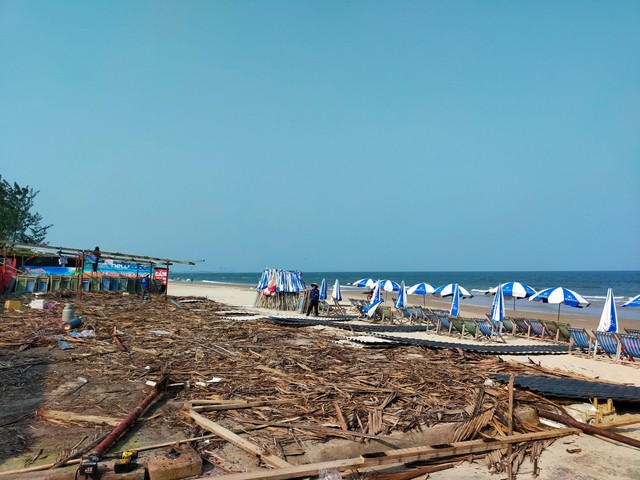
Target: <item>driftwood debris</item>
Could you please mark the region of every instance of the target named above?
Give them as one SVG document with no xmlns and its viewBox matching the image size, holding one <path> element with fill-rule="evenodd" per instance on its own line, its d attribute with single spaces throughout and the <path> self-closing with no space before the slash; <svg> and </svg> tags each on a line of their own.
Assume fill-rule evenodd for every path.
<svg viewBox="0 0 640 480">
<path fill-rule="evenodd" d="M 6 311 L 0 319 L 0 343 L 4 346 L 0 361 L 0 385 L 12 386 L 3 391 L 3 411 L 0 415 L 0 458 L 13 456 L 29 449 L 24 433 L 33 430 L 52 437 L 69 436 L 68 447 L 93 430 L 85 421 L 91 415 L 120 419 L 137 406 L 147 381 L 158 382 L 165 376 L 184 389 L 172 393 L 172 398 L 139 427 L 149 439 L 166 440 L 158 432 L 175 431 L 178 438 L 197 438 L 215 424 L 216 436 L 197 446 L 205 458 L 225 458 L 223 447 L 229 441 L 220 436 L 223 427 L 244 440 L 250 455 L 273 460 L 272 467 L 282 471 L 282 456 L 310 451 L 335 437 L 351 440 L 354 445 L 369 444 L 393 434 L 421 431 L 443 423 L 455 426 L 451 441 L 464 442 L 482 437 L 501 441 L 510 436 L 509 392 L 504 386 L 487 383 L 489 373 L 523 373 L 541 370 L 539 366 L 506 364 L 495 357 L 454 350 L 432 350 L 417 346 L 372 350 L 346 345 L 341 341 L 354 333 L 330 328 L 298 328 L 278 326 L 261 320 L 232 320 L 221 318 L 228 308 L 203 298 L 177 298 L 172 301 L 141 302 L 139 298 L 113 293 L 86 293 L 81 297 L 71 293 L 57 293 L 47 300 L 58 305 L 54 310 Z M 73 343 L 74 350 L 58 351 L 54 336 L 65 335 L 60 316 L 62 305 L 71 301 L 87 323 L 95 326 L 95 338 L 64 338 Z M 552 404 L 530 392 L 515 390 L 512 407 L 534 404 L 550 409 Z M 75 381 L 80 375 L 89 381 L 71 396 L 51 395 L 59 386 Z M 512 422 L 513 437 L 537 432 L 542 427 L 517 420 Z M 43 418 L 32 415 L 36 409 L 61 411 L 69 414 L 68 418 Z M 186 420 L 175 405 L 185 405 L 191 413 Z M 509 442 L 496 452 L 496 461 L 507 464 L 501 453 Z M 224 468 L 241 472 L 243 467 L 230 462 Z M 517 458 L 524 451 L 513 449 Z"/>
</svg>

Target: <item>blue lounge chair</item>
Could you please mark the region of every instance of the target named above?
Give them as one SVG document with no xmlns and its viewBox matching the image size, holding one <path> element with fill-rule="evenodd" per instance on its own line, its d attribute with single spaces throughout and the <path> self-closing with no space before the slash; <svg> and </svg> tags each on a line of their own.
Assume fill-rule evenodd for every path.
<svg viewBox="0 0 640 480">
<path fill-rule="evenodd" d="M 522 318 L 514 318 L 510 319 L 513 323 L 516 329 L 515 334 L 521 334 L 525 335 L 529 337 L 531 333 L 531 325 L 526 319 Z"/>
<path fill-rule="evenodd" d="M 626 328 L 625 327 L 625 332 L 626 330 L 627 334 L 636 335 L 640 335 L 640 329 Z"/>
<path fill-rule="evenodd" d="M 640 335 L 626 334 L 618 334 L 618 339 L 621 345 L 621 352 L 628 357 L 631 361 L 635 361 L 634 358 L 640 358 Z"/>
<path fill-rule="evenodd" d="M 548 331 L 548 330 L 542 322 L 538 320 L 530 319 L 528 322 L 534 334 L 542 339 L 546 337 L 552 337 Z"/>
<path fill-rule="evenodd" d="M 593 331 L 596 338 L 596 341 L 594 351 L 594 359 L 599 349 L 604 352 L 608 355 L 613 356 L 615 361 L 619 361 L 621 353 L 621 344 L 617 337 L 615 333 L 595 331 Z"/>
<path fill-rule="evenodd" d="M 589 333 L 583 328 L 567 327 L 570 334 L 569 349 L 570 353 L 572 351 L 574 346 L 580 349 L 589 352 L 594 351 L 593 340 Z"/>
<path fill-rule="evenodd" d="M 453 323 L 452 323 L 447 315 L 439 315 L 438 313 L 438 325 L 436 331 L 436 333 L 441 333 L 443 328 L 446 330 L 446 333 L 451 333 L 453 329 Z"/>
<path fill-rule="evenodd" d="M 487 320 L 481 319 L 474 319 L 476 325 L 479 332 L 486 337 L 491 340 L 499 340 L 506 343 L 503 337 L 498 333 L 499 329 L 495 329 L 496 325 L 495 325 Z"/>
</svg>

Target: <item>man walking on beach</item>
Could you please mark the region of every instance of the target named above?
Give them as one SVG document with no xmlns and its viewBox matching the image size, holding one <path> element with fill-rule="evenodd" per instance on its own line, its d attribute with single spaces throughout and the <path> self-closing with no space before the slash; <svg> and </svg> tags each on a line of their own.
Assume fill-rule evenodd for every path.
<svg viewBox="0 0 640 480">
<path fill-rule="evenodd" d="M 314 313 L 314 317 L 319 315 L 318 311 L 319 297 L 320 294 L 317 283 L 311 283 L 311 289 L 309 295 L 309 302 L 306 314 L 308 317 L 313 307 Z"/>
</svg>

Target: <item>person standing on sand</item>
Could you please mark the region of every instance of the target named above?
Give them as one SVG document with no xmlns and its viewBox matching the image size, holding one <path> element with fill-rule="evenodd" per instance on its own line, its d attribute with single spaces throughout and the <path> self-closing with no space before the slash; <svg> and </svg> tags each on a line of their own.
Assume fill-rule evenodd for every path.
<svg viewBox="0 0 640 480">
<path fill-rule="evenodd" d="M 150 283 L 150 278 L 149 274 L 146 274 L 142 277 L 141 282 L 142 296 L 142 300 L 150 300 L 150 295 L 149 291 Z"/>
<path fill-rule="evenodd" d="M 311 283 L 311 289 L 309 295 L 309 302 L 306 314 L 308 317 L 313 307 L 314 313 L 314 317 L 319 315 L 318 311 L 319 299 L 320 292 L 316 283 Z"/>
</svg>

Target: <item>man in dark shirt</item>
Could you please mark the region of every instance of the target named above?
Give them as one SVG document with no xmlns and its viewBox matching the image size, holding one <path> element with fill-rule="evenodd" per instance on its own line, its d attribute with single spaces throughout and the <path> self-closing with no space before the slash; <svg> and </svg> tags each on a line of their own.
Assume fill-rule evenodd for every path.
<svg viewBox="0 0 640 480">
<path fill-rule="evenodd" d="M 319 297 L 320 293 L 317 284 L 311 282 L 311 289 L 309 295 L 309 302 L 306 314 L 308 317 L 312 309 L 314 310 L 314 315 L 317 316 L 319 315 L 318 311 Z"/>
</svg>

